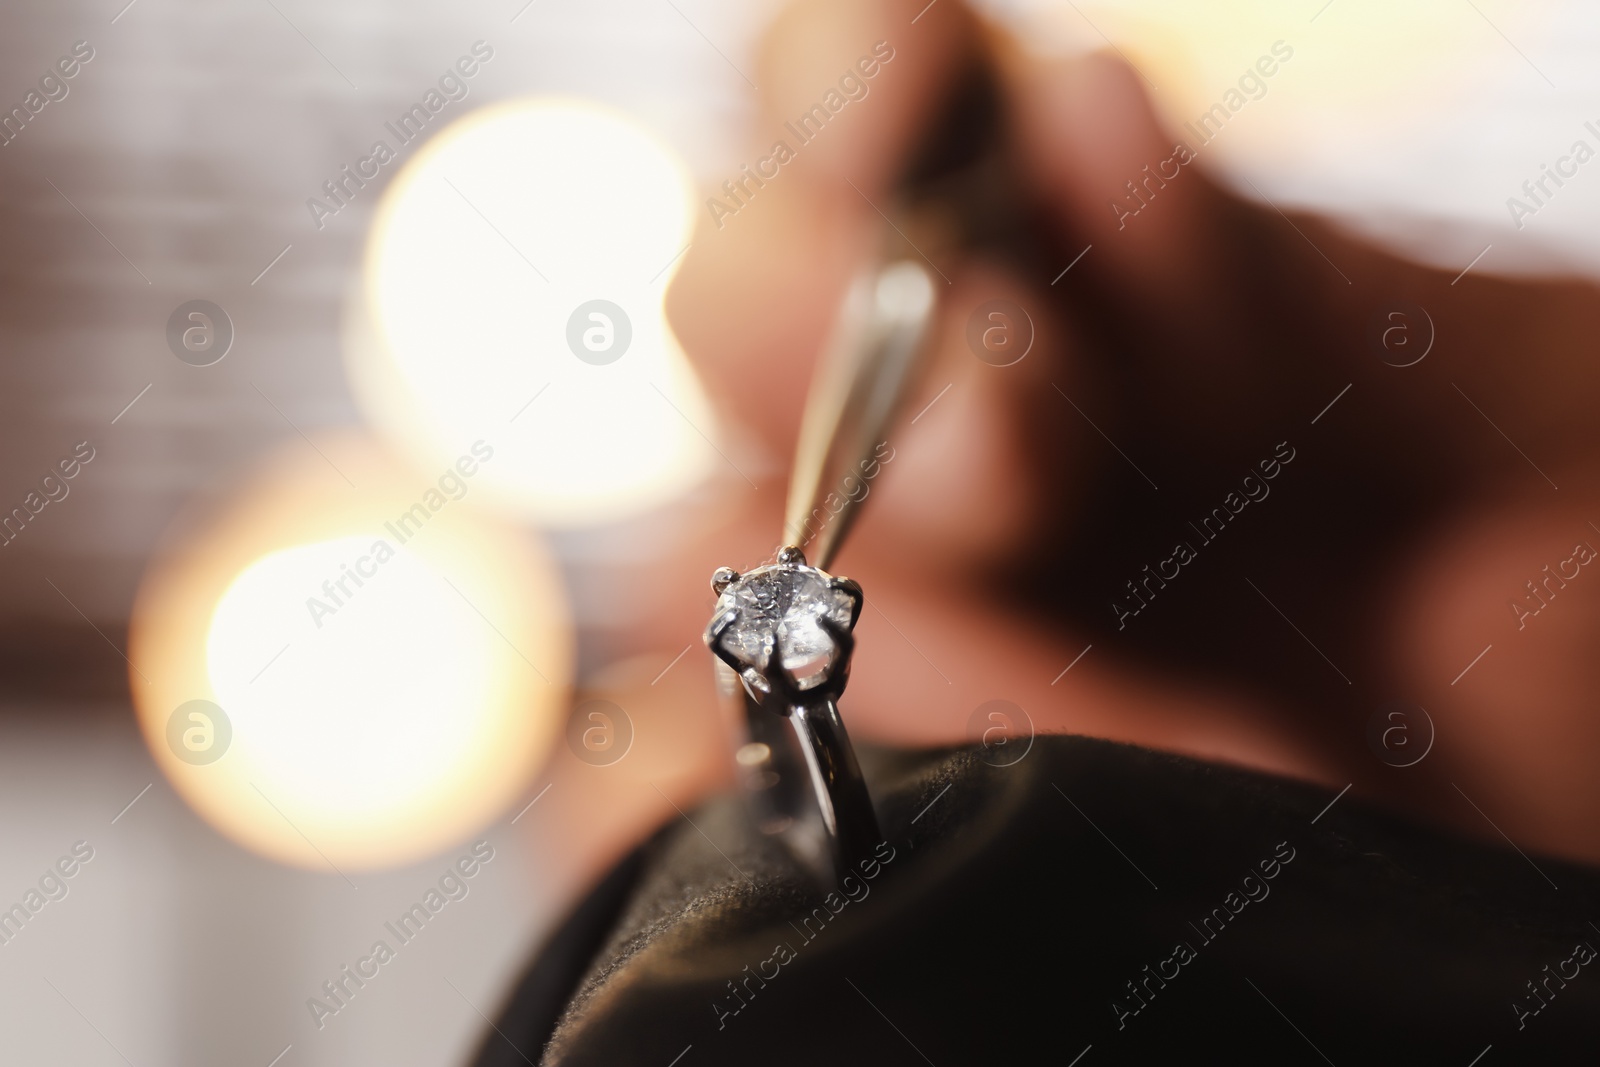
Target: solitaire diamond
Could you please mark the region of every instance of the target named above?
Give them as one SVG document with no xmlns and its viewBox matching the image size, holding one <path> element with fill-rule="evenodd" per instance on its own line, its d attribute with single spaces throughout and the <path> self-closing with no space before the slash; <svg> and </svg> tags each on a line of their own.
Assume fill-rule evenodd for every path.
<svg viewBox="0 0 1600 1067">
<path fill-rule="evenodd" d="M 798 689 L 810 689 L 826 681 L 838 654 L 836 643 L 820 623 L 825 617 L 843 631 L 851 628 L 856 604 L 848 592 L 834 586 L 831 577 L 821 570 L 800 564 L 780 563 L 753 570 L 727 585 L 716 604 L 716 618 L 721 619 L 731 611 L 737 616 L 720 637 L 721 646 L 746 666 L 742 676 L 754 687 L 765 692 L 769 687 L 763 676 L 773 666 L 769 661 L 769 650 L 775 650 L 781 667 L 792 676 Z"/>
</svg>

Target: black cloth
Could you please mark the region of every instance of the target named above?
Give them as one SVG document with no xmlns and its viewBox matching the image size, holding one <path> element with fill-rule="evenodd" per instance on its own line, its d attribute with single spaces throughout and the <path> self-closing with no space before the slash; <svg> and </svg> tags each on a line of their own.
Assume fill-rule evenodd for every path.
<svg viewBox="0 0 1600 1067">
<path fill-rule="evenodd" d="M 1324 813 L 1335 791 L 1080 736 L 1037 738 L 1025 758 L 1010 767 L 989 766 L 982 749 L 921 753 L 862 753 L 887 835 L 878 860 L 829 896 L 748 825 L 735 798 L 720 798 L 669 826 L 614 871 L 536 959 L 479 1052 L 478 1067 L 522 1065 L 895 1064 L 1227 1062 L 1289 1064 L 1597 1063 L 1600 1053 L 1600 871 L 1447 836 L 1342 798 Z"/>
</svg>

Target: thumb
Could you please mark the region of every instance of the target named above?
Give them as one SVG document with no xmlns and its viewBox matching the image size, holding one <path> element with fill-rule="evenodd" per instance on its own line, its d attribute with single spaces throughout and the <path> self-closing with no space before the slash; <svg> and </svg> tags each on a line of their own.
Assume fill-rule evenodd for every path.
<svg viewBox="0 0 1600 1067">
<path fill-rule="evenodd" d="M 1017 152 L 1040 197 L 1062 229 L 1096 248 L 1095 266 L 1122 281 L 1153 287 L 1168 296 L 1188 292 L 1196 299 L 1195 279 L 1213 273 L 1205 269 L 1208 246 L 1218 245 L 1226 234 L 1219 228 L 1229 199 L 1194 166 L 1204 148 L 1191 137 L 1177 137 L 1164 129 L 1133 70 L 1121 60 L 1102 52 L 1065 61 L 1039 61 L 1012 47 L 1001 49 L 1000 67 L 1017 133 Z"/>
</svg>

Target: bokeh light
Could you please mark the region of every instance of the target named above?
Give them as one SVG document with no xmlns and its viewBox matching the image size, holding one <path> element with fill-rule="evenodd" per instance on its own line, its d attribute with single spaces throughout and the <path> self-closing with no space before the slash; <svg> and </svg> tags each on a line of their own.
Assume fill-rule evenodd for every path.
<svg viewBox="0 0 1600 1067">
<path fill-rule="evenodd" d="M 604 523 L 672 500 L 706 475 L 715 458 L 716 423 L 702 389 L 664 321 L 662 296 L 692 232 L 692 182 L 673 153 L 630 120 L 597 105 L 569 100 L 533 100 L 499 105 L 471 115 L 434 138 L 398 175 L 377 212 L 366 255 L 364 285 L 350 302 L 345 334 L 351 381 L 370 422 L 425 469 L 455 456 L 462 442 L 493 435 L 499 455 L 482 477 L 486 491 L 520 514 L 548 525 Z"/>
<path fill-rule="evenodd" d="M 224 833 L 278 860 L 342 871 L 413 860 L 470 833 L 518 797 L 560 732 L 570 679 L 573 639 L 557 571 L 537 543 L 506 529 L 476 507 L 477 479 L 494 460 L 452 466 L 432 480 L 417 478 L 360 437 L 295 445 L 219 508 L 190 523 L 141 588 L 130 649 L 133 686 L 143 729 L 158 762 L 190 803 Z M 227 751 L 202 763 L 168 728 L 175 710 L 195 700 L 211 701 L 226 719 Z M 202 748 L 212 723 L 195 719 Z"/>
<path fill-rule="evenodd" d="M 1230 127 L 1213 148 L 1220 156 L 1274 162 L 1314 155 L 1320 142 L 1349 136 L 1353 128 L 1398 122 L 1433 108 L 1478 78 L 1483 62 L 1516 61 L 1501 33 L 1524 39 L 1551 16 L 1539 6 L 1487 0 L 1471 5 L 1448 0 L 1412 0 L 1404 5 L 1370 0 L 1232 0 L 1202 5 L 1182 0 L 990 0 L 984 5 L 1004 13 L 1025 29 L 1021 39 L 1042 52 L 1077 53 L 1113 47 L 1135 64 L 1145 81 L 1153 103 L 1176 132 L 1217 103 L 1265 56 L 1273 75 L 1259 75 L 1242 89 L 1252 120 Z"/>
</svg>

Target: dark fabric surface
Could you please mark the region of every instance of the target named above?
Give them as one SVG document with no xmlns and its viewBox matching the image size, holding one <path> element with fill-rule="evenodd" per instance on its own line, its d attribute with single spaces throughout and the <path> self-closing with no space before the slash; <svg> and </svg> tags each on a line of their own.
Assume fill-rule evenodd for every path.
<svg viewBox="0 0 1600 1067">
<path fill-rule="evenodd" d="M 521 1049 L 490 1033 L 479 1064 L 847 1064 L 1081 1062 L 1380 1063 L 1594 1063 L 1600 1056 L 1600 960 L 1581 962 L 1600 945 L 1600 872 L 1446 836 L 1368 809 L 1348 794 L 1322 814 L 1335 792 L 1123 745 L 1076 737 L 1046 737 L 1012 767 L 988 766 L 981 750 L 865 757 L 887 836 L 880 863 L 829 897 L 748 826 L 735 799 L 719 798 L 663 831 L 632 862 L 643 867 L 624 905 L 619 887 L 635 870 L 625 865 L 538 959 L 497 1024 Z M 579 963 L 584 941 L 599 948 Z"/>
</svg>

